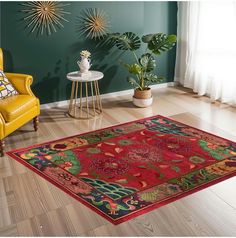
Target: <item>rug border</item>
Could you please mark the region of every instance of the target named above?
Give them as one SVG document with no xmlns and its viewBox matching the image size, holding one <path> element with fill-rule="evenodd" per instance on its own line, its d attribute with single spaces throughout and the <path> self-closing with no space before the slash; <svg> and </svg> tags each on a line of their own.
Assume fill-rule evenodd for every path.
<svg viewBox="0 0 236 238">
<path fill-rule="evenodd" d="M 75 134 L 71 136 L 65 137 L 58 139 L 35 144 L 32 146 L 23 147 L 6 152 L 6 154 L 15 153 L 23 149 L 30 149 L 34 147 L 44 145 L 50 142 L 51 143 L 53 143 L 62 140 L 71 138 L 77 136 L 81 136 L 90 133 L 92 133 L 100 131 L 114 127 L 121 125 L 125 125 L 127 124 L 136 122 L 142 120 L 154 118 L 158 116 L 168 119 L 173 121 L 187 126 L 209 134 L 216 137 L 226 140 L 226 141 L 236 143 L 236 142 L 233 141 L 229 139 L 216 135 L 212 133 L 189 125 L 185 123 L 183 123 L 169 117 L 163 116 L 158 114 L 153 116 L 143 118 L 130 121 L 124 123 L 120 123 L 110 126 L 94 130 L 81 133 L 82 134 Z"/>
<path fill-rule="evenodd" d="M 51 183 L 58 188 L 86 206 L 113 224 L 116 225 L 132 219 L 136 217 L 140 216 L 155 209 L 173 202 L 199 191 L 223 181 L 235 176 L 235 172 L 232 173 L 216 179 L 198 187 L 185 192 L 182 194 L 175 194 L 177 195 L 170 198 L 169 198 L 164 201 L 160 202 L 157 204 L 153 204 L 148 207 L 144 208 L 143 210 L 139 210 L 129 215 L 128 213 L 125 217 L 124 217 L 114 220 L 99 210 L 97 209 L 95 210 L 93 206 L 89 203 L 88 203 L 84 200 L 83 200 L 68 189 L 67 189 L 45 174 L 35 168 L 23 160 L 13 155 L 10 156 L 13 158 L 43 178 L 47 181 Z"/>
<path fill-rule="evenodd" d="M 85 134 L 92 133 L 108 129 L 114 127 L 124 125 L 142 120 L 145 120 L 157 117 L 157 116 L 168 119 L 175 122 L 206 133 L 219 138 L 226 140 L 226 141 L 236 143 L 233 141 L 225 138 L 208 132 L 178 121 L 174 119 L 160 115 L 155 115 L 153 116 L 147 117 L 131 121 L 125 123 L 121 123 L 107 127 L 79 134 L 76 134 L 72 136 L 65 137 L 58 139 L 41 143 L 35 144 L 31 146 L 26 147 L 22 147 L 17 149 L 6 152 L 6 154 L 25 166 L 58 188 L 86 206 L 113 224 L 117 225 L 123 222 L 127 221 L 144 214 L 165 205 L 178 200 L 184 197 L 192 194 L 199 191 L 223 181 L 235 176 L 235 172 L 232 173 L 225 176 L 209 182 L 196 188 L 194 188 L 181 194 L 177 194 L 177 195 L 167 199 L 167 200 L 149 206 L 140 211 L 140 210 L 136 211 L 133 213 L 124 217 L 114 220 L 99 210 L 94 208 L 91 204 L 82 199 L 76 195 L 68 189 L 64 187 L 51 178 L 23 160 L 17 157 L 14 153 L 17 153 L 18 151 L 25 150 L 37 147 L 37 146 L 41 146 L 46 144 L 68 139 L 77 136 L 81 136 Z"/>
</svg>

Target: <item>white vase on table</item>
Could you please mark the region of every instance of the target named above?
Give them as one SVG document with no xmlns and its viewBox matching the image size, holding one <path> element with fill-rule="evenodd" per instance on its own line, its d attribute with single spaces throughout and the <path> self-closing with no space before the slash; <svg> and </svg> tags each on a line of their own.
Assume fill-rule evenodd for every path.
<svg viewBox="0 0 236 238">
<path fill-rule="evenodd" d="M 90 59 L 89 59 L 86 57 L 81 56 L 81 61 L 77 61 L 77 63 L 80 69 L 80 73 L 83 74 L 87 74 L 91 66 L 90 61 L 91 63 Z"/>
</svg>

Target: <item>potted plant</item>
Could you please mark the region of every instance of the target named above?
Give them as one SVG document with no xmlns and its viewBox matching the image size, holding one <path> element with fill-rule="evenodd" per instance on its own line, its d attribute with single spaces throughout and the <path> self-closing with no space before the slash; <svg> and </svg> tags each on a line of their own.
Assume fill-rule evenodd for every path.
<svg viewBox="0 0 236 238">
<path fill-rule="evenodd" d="M 131 32 L 122 33 L 116 33 L 108 34 L 106 38 L 105 42 L 117 47 L 119 49 L 125 51 L 129 51 L 133 54 L 135 62 L 131 64 L 121 62 L 123 66 L 127 68 L 130 74 L 134 75 L 135 77 L 128 76 L 127 79 L 130 84 L 134 87 L 134 91 L 133 102 L 136 106 L 142 107 L 146 107 L 151 105 L 153 100 L 150 87 L 148 86 L 152 83 L 158 83 L 164 80 L 164 77 L 159 77 L 153 72 L 156 68 L 156 63 L 155 56 L 159 55 L 163 52 L 170 51 L 168 50 L 172 49 L 176 42 L 176 35 L 169 35 L 162 33 L 158 33 L 145 35 L 140 39 L 135 33 Z M 147 45 L 145 51 L 139 58 L 136 53 L 136 52 L 141 46 L 141 42 Z"/>
</svg>

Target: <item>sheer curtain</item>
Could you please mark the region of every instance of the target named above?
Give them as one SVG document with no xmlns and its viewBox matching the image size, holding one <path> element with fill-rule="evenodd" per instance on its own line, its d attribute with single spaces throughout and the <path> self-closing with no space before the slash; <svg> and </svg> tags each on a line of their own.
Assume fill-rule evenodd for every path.
<svg viewBox="0 0 236 238">
<path fill-rule="evenodd" d="M 186 87 L 191 88 L 200 95 L 208 95 L 213 100 L 219 100 L 222 102 L 236 105 L 236 1 L 215 1 L 193 1 L 191 2 L 178 2 L 178 21 L 177 34 L 178 38 L 175 74 L 175 80 Z"/>
</svg>

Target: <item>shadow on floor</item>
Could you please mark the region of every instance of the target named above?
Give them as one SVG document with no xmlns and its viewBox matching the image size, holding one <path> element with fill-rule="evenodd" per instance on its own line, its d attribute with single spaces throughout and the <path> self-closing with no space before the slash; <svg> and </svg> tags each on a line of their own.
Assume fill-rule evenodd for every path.
<svg viewBox="0 0 236 238">
<path fill-rule="evenodd" d="M 67 108 L 59 107 L 52 107 L 54 108 L 47 109 L 43 109 L 41 110 L 40 119 L 41 122 L 53 122 L 73 120 L 68 114 L 68 110 Z"/>
<path fill-rule="evenodd" d="M 128 100 L 118 100 L 116 99 L 115 101 L 105 100 L 103 102 L 103 109 L 108 109 L 116 107 L 123 108 L 137 108 L 133 105 L 132 101 Z"/>
</svg>

